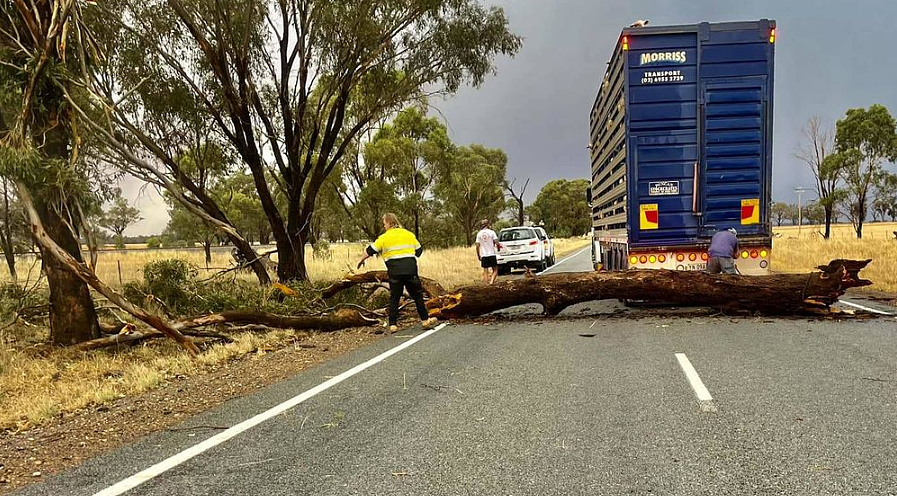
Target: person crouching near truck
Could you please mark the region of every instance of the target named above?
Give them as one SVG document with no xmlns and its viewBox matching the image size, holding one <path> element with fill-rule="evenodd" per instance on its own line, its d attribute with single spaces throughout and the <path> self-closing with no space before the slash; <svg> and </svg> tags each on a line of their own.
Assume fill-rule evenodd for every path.
<svg viewBox="0 0 897 496">
<path fill-rule="evenodd" d="M 733 227 L 729 229 L 715 233 L 711 239 L 711 243 L 708 252 L 709 260 L 707 266 L 706 272 L 710 274 L 737 274 L 735 263 L 735 259 L 738 249 L 737 231 Z"/>
<path fill-rule="evenodd" d="M 481 220 L 481 230 L 477 233 L 475 247 L 477 253 L 477 257 L 480 262 L 483 269 L 482 282 L 490 285 L 494 283 L 498 275 L 497 264 L 497 249 L 501 246 L 498 242 L 498 238 L 495 232 L 491 228 L 491 221 L 487 219 Z"/>
<path fill-rule="evenodd" d="M 367 259 L 378 254 L 384 259 L 387 269 L 390 291 L 389 318 L 389 332 L 396 332 L 399 312 L 399 302 L 406 289 L 415 303 L 423 328 L 429 328 L 436 324 L 437 318 L 430 318 L 424 302 L 422 285 L 418 275 L 417 258 L 421 256 L 423 249 L 413 233 L 402 228 L 396 215 L 392 213 L 385 213 L 382 218 L 384 233 L 366 248 L 365 253 L 359 261 L 357 267 L 361 268 Z"/>
</svg>

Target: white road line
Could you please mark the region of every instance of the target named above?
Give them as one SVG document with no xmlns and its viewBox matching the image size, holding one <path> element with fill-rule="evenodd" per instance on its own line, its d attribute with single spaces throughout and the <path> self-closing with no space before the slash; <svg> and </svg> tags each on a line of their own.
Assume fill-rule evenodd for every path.
<svg viewBox="0 0 897 496">
<path fill-rule="evenodd" d="M 838 300 L 838 302 L 843 304 L 863 310 L 877 314 L 890 316 L 895 314 L 887 312 L 868 307 L 855 303 L 842 299 Z"/>
<path fill-rule="evenodd" d="M 577 256 L 590 248 L 591 247 L 587 247 L 574 254 L 567 257 L 556 263 L 552 266 L 541 272 L 537 273 L 537 275 L 540 275 L 550 271 L 557 267 L 563 263 Z"/>
<path fill-rule="evenodd" d="M 233 426 L 202 442 L 162 461 L 95 494 L 94 496 L 116 496 L 122 494 L 151 479 L 232 438 L 247 430 L 268 420 L 296 406 L 318 394 L 424 339 L 445 327 L 448 323 L 444 323 L 432 329 L 336 376 L 270 409 Z"/>
<path fill-rule="evenodd" d="M 675 355 L 684 373 L 695 393 L 702 411 L 707 412 L 716 412 L 717 410 L 712 397 L 689 360 L 687 356 L 683 353 L 676 353 Z"/>
</svg>

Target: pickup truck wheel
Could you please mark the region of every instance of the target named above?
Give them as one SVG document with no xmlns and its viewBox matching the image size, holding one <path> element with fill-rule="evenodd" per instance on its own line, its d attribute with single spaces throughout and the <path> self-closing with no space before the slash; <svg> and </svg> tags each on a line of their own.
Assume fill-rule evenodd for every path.
<svg viewBox="0 0 897 496">
<path fill-rule="evenodd" d="M 537 268 L 537 272 L 542 272 L 546 270 L 548 266 L 547 259 L 542 259 L 538 264 Z"/>
<path fill-rule="evenodd" d="M 510 274 L 511 270 L 510 269 L 507 265 L 498 265 L 497 267 L 497 271 L 498 275 L 506 275 Z"/>
</svg>

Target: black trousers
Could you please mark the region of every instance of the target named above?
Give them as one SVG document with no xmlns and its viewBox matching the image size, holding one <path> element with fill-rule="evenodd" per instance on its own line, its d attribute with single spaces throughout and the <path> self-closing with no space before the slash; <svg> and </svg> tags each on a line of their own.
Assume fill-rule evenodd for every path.
<svg viewBox="0 0 897 496">
<path fill-rule="evenodd" d="M 405 288 L 414 301 L 421 320 L 426 320 L 428 316 L 423 297 L 423 290 L 420 279 L 417 275 L 389 275 L 390 294 L 389 317 L 389 325 L 396 325 L 398 318 L 398 309 L 399 303 Z"/>
</svg>

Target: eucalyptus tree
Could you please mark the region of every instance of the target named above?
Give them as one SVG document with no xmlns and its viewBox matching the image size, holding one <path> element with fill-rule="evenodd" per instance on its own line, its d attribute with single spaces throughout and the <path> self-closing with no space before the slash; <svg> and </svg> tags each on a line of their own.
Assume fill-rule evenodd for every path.
<svg viewBox="0 0 897 496">
<path fill-rule="evenodd" d="M 507 156 L 502 149 L 489 149 L 477 143 L 459 148 L 454 152 L 446 173 L 439 176 L 434 191 L 445 213 L 451 221 L 456 233 L 461 233 L 463 242 L 468 246 L 472 244 L 479 221 L 483 219 L 495 219 L 506 207 L 503 186 L 506 180 Z"/>
<path fill-rule="evenodd" d="M 171 165 L 173 154 L 155 145 L 161 137 L 172 137 L 178 123 L 197 119 L 232 149 L 250 173 L 278 249 L 280 279 L 308 279 L 303 246 L 309 241 L 317 197 L 353 143 L 375 122 L 426 96 L 453 94 L 464 84 L 479 86 L 494 69 L 495 56 L 516 54 L 522 39 L 510 32 L 504 10 L 473 0 L 114 0 L 95 4 L 98 20 L 108 27 L 106 49 L 112 54 L 106 67 L 84 83 L 93 95 L 85 102 L 72 102 L 83 116 L 92 116 L 92 127 L 118 155 L 174 191 L 189 190 L 193 197 L 183 198 L 224 229 L 232 226 L 212 202 L 200 197 Z M 142 147 L 137 154 L 127 142 L 136 140 Z M 279 190 L 286 201 L 275 200 Z M 140 120 L 151 113 L 152 121 Z"/>
<path fill-rule="evenodd" d="M 79 233 L 85 224 L 81 202 L 88 201 L 93 194 L 85 161 L 80 158 L 83 142 L 77 138 L 77 121 L 68 110 L 64 96 L 65 74 L 86 61 L 87 55 L 71 53 L 66 48 L 67 35 L 80 36 L 82 26 L 78 21 L 80 5 L 73 0 L 35 0 L 27 3 L 18 0 L 0 3 L 0 174 L 15 184 L 18 198 L 29 213 L 29 224 L 38 225 L 49 240 L 79 263 L 83 262 L 80 251 Z M 99 336 L 100 332 L 95 309 L 87 284 L 66 268 L 65 264 L 41 244 L 42 260 L 50 291 L 50 338 L 55 344 L 70 344 Z"/>
<path fill-rule="evenodd" d="M 19 200 L 27 216 L 31 232 L 42 253 L 43 268 L 50 288 L 50 338 L 54 344 L 71 344 L 98 337 L 100 333 L 95 308 L 88 288 L 89 284 L 118 306 L 175 339 L 192 353 L 197 354 L 199 349 L 168 322 L 130 303 L 101 281 L 81 257 L 79 235 L 87 224 L 84 205 L 96 200 L 95 188 L 109 183 L 97 176 L 99 168 L 84 156 L 92 136 L 84 131 L 78 111 L 72 111 L 74 100 L 90 70 L 103 56 L 82 14 L 87 4 L 77 0 L 14 0 L 0 3 L 0 174 L 15 182 Z"/>
</svg>

